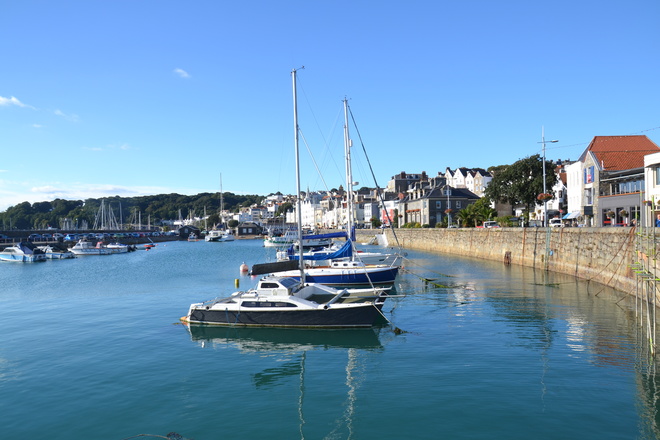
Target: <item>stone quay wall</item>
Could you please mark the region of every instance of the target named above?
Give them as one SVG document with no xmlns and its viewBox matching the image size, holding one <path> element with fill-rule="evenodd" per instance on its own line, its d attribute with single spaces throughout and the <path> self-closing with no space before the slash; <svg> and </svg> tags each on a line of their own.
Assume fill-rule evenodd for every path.
<svg viewBox="0 0 660 440">
<path fill-rule="evenodd" d="M 634 294 L 637 283 L 636 275 L 631 266 L 639 255 L 636 251 L 636 228 L 622 228 L 493 228 L 489 229 L 477 228 L 443 229 L 395 229 L 396 235 L 402 248 L 437 253 L 442 253 L 500 261 L 504 264 L 514 264 L 572 275 L 581 279 L 592 280 L 630 294 Z M 375 237 L 376 230 L 359 230 L 356 238 L 360 242 L 367 242 Z M 383 230 L 389 246 L 396 246 L 396 241 L 391 230 Z"/>
</svg>

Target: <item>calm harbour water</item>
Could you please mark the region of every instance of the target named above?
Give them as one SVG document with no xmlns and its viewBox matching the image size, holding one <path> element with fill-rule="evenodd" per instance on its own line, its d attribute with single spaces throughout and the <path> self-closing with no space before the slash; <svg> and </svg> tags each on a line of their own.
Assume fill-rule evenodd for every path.
<svg viewBox="0 0 660 440">
<path fill-rule="evenodd" d="M 192 303 L 233 292 L 236 277 L 245 288 L 256 282 L 239 274 L 239 265 L 264 262 L 274 254 L 257 240 L 240 240 L 228 243 L 184 242 L 163 243 L 151 251 L 32 264 L 0 264 L 0 434 L 9 439 L 123 439 L 140 434 L 166 435 L 173 431 L 189 439 L 245 438 L 298 439 L 484 439 L 656 439 L 658 432 L 657 368 L 642 346 L 640 331 L 628 301 L 616 302 L 624 294 L 568 277 L 495 263 L 408 251 L 407 271 L 400 274 L 395 289 L 406 297 L 388 300 L 383 311 L 403 333 L 397 335 L 388 327 L 372 330 L 326 331 L 221 328 L 189 330 L 177 321 Z M 419 277 L 433 278 L 445 287 L 424 284 Z"/>
</svg>

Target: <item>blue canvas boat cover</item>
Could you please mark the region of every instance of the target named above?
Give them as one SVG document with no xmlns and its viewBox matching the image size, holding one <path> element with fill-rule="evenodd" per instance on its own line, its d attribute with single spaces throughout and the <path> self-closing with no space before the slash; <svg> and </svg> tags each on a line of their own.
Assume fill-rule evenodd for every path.
<svg viewBox="0 0 660 440">
<path fill-rule="evenodd" d="M 307 256 L 307 254 L 303 255 L 303 259 L 313 261 L 322 260 L 326 260 L 350 257 L 352 256 L 352 244 L 350 240 L 347 240 L 342 247 L 335 251 L 330 253 L 325 251 L 313 252 Z M 290 248 L 288 254 L 289 252 L 289 260 L 299 260 L 299 255 L 294 252 L 292 248 Z"/>
</svg>

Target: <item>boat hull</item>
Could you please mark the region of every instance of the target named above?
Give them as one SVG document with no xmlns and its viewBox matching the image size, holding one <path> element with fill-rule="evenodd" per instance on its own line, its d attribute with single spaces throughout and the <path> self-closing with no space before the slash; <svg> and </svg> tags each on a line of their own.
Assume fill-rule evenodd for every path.
<svg viewBox="0 0 660 440">
<path fill-rule="evenodd" d="M 387 267 L 385 268 L 345 269 L 339 270 L 335 268 L 309 268 L 305 270 L 305 281 L 311 283 L 317 283 L 330 286 L 381 285 L 390 285 L 394 283 L 398 272 L 398 267 Z M 299 271 L 277 272 L 278 276 L 290 277 L 297 280 L 301 280 Z"/>
<path fill-rule="evenodd" d="M 356 328 L 371 327 L 385 321 L 380 311 L 382 304 L 366 304 L 360 307 L 316 309 L 312 310 L 293 310 L 289 311 L 277 310 L 273 311 L 255 310 L 218 310 L 192 309 L 187 317 L 182 319 L 191 324 L 202 324 L 232 326 L 263 327 L 327 328 Z"/>
<path fill-rule="evenodd" d="M 45 255 L 0 255 L 0 261 L 17 262 L 26 262 L 24 263 L 41 262 L 46 261 Z"/>
</svg>

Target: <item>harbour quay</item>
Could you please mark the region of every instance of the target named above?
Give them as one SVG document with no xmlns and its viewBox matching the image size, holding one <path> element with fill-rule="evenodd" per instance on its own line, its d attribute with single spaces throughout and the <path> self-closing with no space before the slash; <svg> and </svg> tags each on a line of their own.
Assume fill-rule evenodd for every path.
<svg viewBox="0 0 660 440">
<path fill-rule="evenodd" d="M 597 282 L 635 296 L 640 278 L 655 279 L 660 271 L 654 259 L 660 243 L 660 230 L 656 233 L 655 228 L 613 227 L 578 228 L 513 228 L 427 228 L 383 230 L 379 242 L 407 249 L 500 261 L 506 265 L 512 264 L 572 275 L 578 278 Z M 357 241 L 364 242 L 374 240 L 374 230 L 357 230 Z"/>
</svg>

